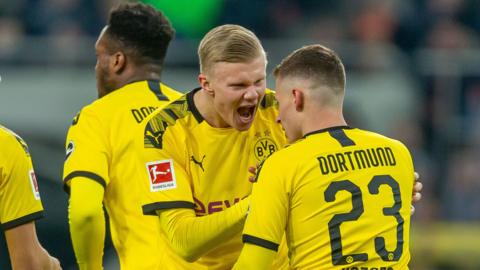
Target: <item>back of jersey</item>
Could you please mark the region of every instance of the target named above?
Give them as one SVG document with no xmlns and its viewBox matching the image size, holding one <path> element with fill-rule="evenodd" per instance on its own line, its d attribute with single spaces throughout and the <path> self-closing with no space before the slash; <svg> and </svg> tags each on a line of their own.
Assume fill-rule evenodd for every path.
<svg viewBox="0 0 480 270">
<path fill-rule="evenodd" d="M 407 269 L 410 258 L 409 247 L 410 211 L 414 173 L 412 159 L 406 147 L 398 141 L 370 132 L 346 127 L 336 127 L 307 134 L 304 139 L 273 155 L 265 163 L 259 175 L 259 181 L 271 181 L 266 200 L 277 202 L 269 206 L 271 214 L 261 213 L 263 219 L 271 219 L 272 224 L 262 224 L 268 226 L 279 226 L 285 228 L 290 252 L 291 266 L 295 269 L 335 269 L 344 270 L 357 269 L 380 270 Z M 254 225 L 249 216 L 245 232 L 268 241 L 275 241 L 275 237 L 266 231 L 262 234 L 246 230 Z M 260 197 L 255 186 L 252 197 Z"/>
<path fill-rule="evenodd" d="M 81 112 L 74 120 L 67 136 L 67 156 L 64 166 L 64 186 L 67 191 L 70 187 L 71 181 L 77 177 L 82 177 L 97 182 L 105 189 L 103 201 L 108 213 L 112 241 L 118 255 L 121 269 L 163 269 L 161 264 L 155 257 L 159 248 L 160 235 L 158 218 L 144 216 L 141 210 L 140 195 L 136 188 L 135 179 L 144 168 L 136 167 L 134 151 L 135 132 L 142 133 L 142 123 L 155 108 L 162 107 L 181 95 L 158 81 L 138 81 L 126 85 L 97 100 L 91 104 L 83 108 Z M 80 233 L 75 230 L 71 230 L 72 235 Z"/>
</svg>

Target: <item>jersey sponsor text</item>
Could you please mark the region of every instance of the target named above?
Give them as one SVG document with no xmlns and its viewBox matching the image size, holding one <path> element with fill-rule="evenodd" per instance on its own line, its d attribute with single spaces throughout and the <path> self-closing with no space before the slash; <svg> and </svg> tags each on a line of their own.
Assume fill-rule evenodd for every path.
<svg viewBox="0 0 480 270">
<path fill-rule="evenodd" d="M 204 215 L 222 211 L 228 208 L 237 203 L 242 199 L 239 198 L 235 198 L 232 200 L 225 199 L 225 200 L 212 201 L 207 203 L 204 203 L 198 199 L 194 197 L 195 207 L 195 211 L 197 216 L 202 216 Z"/>
</svg>

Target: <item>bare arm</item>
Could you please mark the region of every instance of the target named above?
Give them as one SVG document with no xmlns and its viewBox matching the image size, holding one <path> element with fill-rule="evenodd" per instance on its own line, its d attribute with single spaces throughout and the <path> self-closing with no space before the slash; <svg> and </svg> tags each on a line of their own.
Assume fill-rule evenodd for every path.
<svg viewBox="0 0 480 270">
<path fill-rule="evenodd" d="M 54 270 L 61 269 L 59 261 L 55 258 L 50 256 L 49 254 L 40 244 L 37 237 L 34 222 L 31 222 L 24 224 L 5 231 L 5 235 L 13 270 Z"/>
</svg>

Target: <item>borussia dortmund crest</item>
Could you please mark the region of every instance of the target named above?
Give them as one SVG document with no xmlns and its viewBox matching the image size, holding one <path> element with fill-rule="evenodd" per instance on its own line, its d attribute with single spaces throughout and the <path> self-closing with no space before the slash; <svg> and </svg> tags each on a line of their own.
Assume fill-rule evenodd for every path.
<svg viewBox="0 0 480 270">
<path fill-rule="evenodd" d="M 256 141 L 254 145 L 254 149 L 255 157 L 256 157 L 258 161 L 262 161 L 273 153 L 278 150 L 278 147 L 274 140 L 273 140 L 269 137 L 261 137 Z"/>
</svg>

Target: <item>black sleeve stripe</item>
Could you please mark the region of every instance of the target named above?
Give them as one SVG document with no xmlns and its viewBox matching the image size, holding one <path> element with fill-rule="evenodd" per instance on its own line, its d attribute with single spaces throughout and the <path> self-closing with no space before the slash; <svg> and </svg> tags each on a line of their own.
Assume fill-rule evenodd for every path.
<svg viewBox="0 0 480 270">
<path fill-rule="evenodd" d="M 0 224 L 1 228 L 5 231 L 6 230 L 11 229 L 16 227 L 44 217 L 44 212 L 43 210 L 41 211 L 35 212 L 27 215 L 10 221 L 2 224 Z"/>
<path fill-rule="evenodd" d="M 158 81 L 149 80 L 148 83 L 148 85 L 151 91 L 157 96 L 158 100 L 163 101 L 169 101 L 168 97 L 163 94 L 161 90 L 160 82 Z"/>
<path fill-rule="evenodd" d="M 343 147 L 350 146 L 354 146 L 355 144 L 355 142 L 348 137 L 343 129 L 336 129 L 334 130 L 330 130 L 329 132 L 330 136 L 337 140 L 341 145 Z"/>
<path fill-rule="evenodd" d="M 185 201 L 170 201 L 168 202 L 157 202 L 149 204 L 144 205 L 142 206 L 143 214 L 146 215 L 156 215 L 156 211 L 158 210 L 162 210 L 180 208 L 184 208 L 195 209 L 195 204 L 191 202 Z"/>
<path fill-rule="evenodd" d="M 94 173 L 86 171 L 74 171 L 65 177 L 63 181 L 64 182 L 63 187 L 64 191 L 69 194 L 70 193 L 70 189 L 67 184 L 70 180 L 76 177 L 83 177 L 88 178 L 100 184 L 105 190 L 106 186 L 106 181 L 100 176 Z"/>
<path fill-rule="evenodd" d="M 243 243 L 248 243 L 263 247 L 274 251 L 278 251 L 279 244 L 263 239 L 253 236 L 247 234 L 243 234 L 242 241 L 243 239 Z"/>
</svg>

